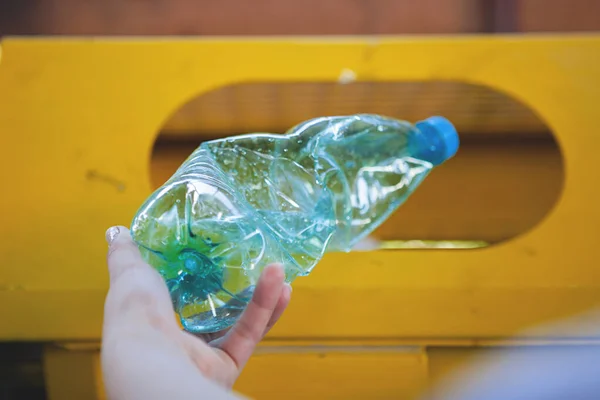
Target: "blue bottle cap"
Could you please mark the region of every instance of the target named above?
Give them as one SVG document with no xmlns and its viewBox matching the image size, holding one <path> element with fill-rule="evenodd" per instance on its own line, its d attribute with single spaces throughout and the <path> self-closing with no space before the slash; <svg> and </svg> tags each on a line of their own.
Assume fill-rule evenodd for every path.
<svg viewBox="0 0 600 400">
<path fill-rule="evenodd" d="M 460 143 L 458 134 L 452 123 L 446 118 L 439 116 L 435 116 L 426 119 L 415 124 L 421 133 L 426 136 L 428 142 L 438 147 L 435 152 L 437 155 L 436 159 L 430 161 L 435 165 L 439 165 L 455 155 L 457 153 Z"/>
</svg>

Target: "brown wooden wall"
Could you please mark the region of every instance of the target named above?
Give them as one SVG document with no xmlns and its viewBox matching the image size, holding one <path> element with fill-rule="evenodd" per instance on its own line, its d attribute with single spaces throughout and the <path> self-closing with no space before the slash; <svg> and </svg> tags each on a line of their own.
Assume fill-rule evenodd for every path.
<svg viewBox="0 0 600 400">
<path fill-rule="evenodd" d="M 600 30 L 600 0 L 518 0 L 518 30 L 526 32 L 549 32 L 572 31 L 596 31 Z"/>
<path fill-rule="evenodd" d="M 600 0 L 217 0 L 0 0 L 0 34 L 87 34 L 110 35 L 334 35 L 375 34 L 441 34 L 514 31 L 531 32 L 600 30 Z"/>
</svg>

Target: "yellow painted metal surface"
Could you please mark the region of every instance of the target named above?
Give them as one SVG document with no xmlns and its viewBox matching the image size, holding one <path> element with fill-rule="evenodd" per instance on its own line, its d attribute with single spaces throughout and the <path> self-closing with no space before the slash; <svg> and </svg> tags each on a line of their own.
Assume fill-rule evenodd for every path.
<svg viewBox="0 0 600 400">
<path fill-rule="evenodd" d="M 563 194 L 552 213 L 534 229 L 509 242 L 479 251 L 399 251 L 327 256 L 311 276 L 297 281 L 294 304 L 273 336 L 503 336 L 530 322 L 566 314 L 600 301 L 599 282 L 593 251 L 597 239 L 592 230 L 600 218 L 596 204 L 599 189 L 591 183 L 596 176 L 595 132 L 600 40 L 596 37 L 498 38 L 301 40 L 190 40 L 4 39 L 0 67 L 0 129 L 3 134 L 2 179 L 6 195 L 2 197 L 2 238 L 0 315 L 12 324 L 2 324 L 0 336 L 7 339 L 97 338 L 100 331 L 102 304 L 107 285 L 102 234 L 107 225 L 126 222 L 150 192 L 149 163 L 151 148 L 161 125 L 180 105 L 201 92 L 237 81 L 335 81 L 344 69 L 354 70 L 358 80 L 381 81 L 442 79 L 484 84 L 515 96 L 533 108 L 554 131 L 563 152 L 566 175 Z"/>
<path fill-rule="evenodd" d="M 235 385 L 235 390 L 257 399 L 308 399 L 407 399 L 415 397 L 425 387 L 428 380 L 428 371 L 427 356 L 421 348 L 399 347 L 358 347 L 339 348 L 333 347 L 309 347 L 304 348 L 292 347 L 282 348 L 268 348 L 256 353 Z"/>
<path fill-rule="evenodd" d="M 556 135 L 563 158 L 562 192 L 553 209 L 538 225 L 511 240 L 485 249 L 458 251 L 433 250 L 397 251 L 328 255 L 310 277 L 298 279 L 289 311 L 270 335 L 271 339 L 319 338 L 332 341 L 366 338 L 448 342 L 503 338 L 533 323 L 568 315 L 598 304 L 600 300 L 600 274 L 594 252 L 598 239 L 600 188 L 595 183 L 600 165 L 596 155 L 600 140 L 596 132 L 597 105 L 600 101 L 600 40 L 599 36 L 543 37 L 510 37 L 294 39 L 121 40 L 117 39 L 6 39 L 1 43 L 0 76 L 0 168 L 3 187 L 0 208 L 2 222 L 0 262 L 0 320 L 0 340 L 99 340 L 106 285 L 104 230 L 111 224 L 126 224 L 151 190 L 150 162 L 153 143 L 166 120 L 186 101 L 211 89 L 239 82 L 335 82 L 343 71 L 352 69 L 358 81 L 379 82 L 433 80 L 453 80 L 488 86 L 512 96 L 530 106 Z M 373 375 L 392 366 L 422 362 L 412 356 L 395 358 L 392 354 L 334 355 L 318 362 L 316 355 L 298 352 L 288 358 L 277 354 L 254 357 L 261 371 L 250 368 L 239 383 L 248 393 L 263 394 L 257 375 L 275 373 L 284 389 L 288 369 L 301 372 L 305 362 L 330 373 L 336 383 L 352 372 L 336 365 L 345 361 L 372 366 Z M 567 327 L 552 334 L 576 339 L 590 335 Z M 383 375 L 384 387 L 393 383 L 392 375 Z M 306 388 L 306 394 L 317 398 L 317 389 Z M 364 394 L 369 382 L 360 387 L 349 385 Z M 389 386 L 390 394 L 402 386 Z M 415 371 L 414 383 L 422 377 Z"/>
</svg>

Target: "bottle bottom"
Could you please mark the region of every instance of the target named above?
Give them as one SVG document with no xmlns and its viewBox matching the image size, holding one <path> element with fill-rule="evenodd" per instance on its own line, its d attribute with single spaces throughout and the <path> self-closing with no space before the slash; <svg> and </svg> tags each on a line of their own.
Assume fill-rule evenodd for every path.
<svg viewBox="0 0 600 400">
<path fill-rule="evenodd" d="M 241 292 L 236 294 L 234 298 L 222 305 L 216 305 L 209 296 L 203 304 L 209 303 L 211 305 L 210 310 L 206 311 L 194 312 L 194 306 L 189 306 L 179 312 L 180 321 L 185 330 L 191 333 L 198 334 L 206 334 L 219 332 L 229 328 L 234 325 L 241 315 L 250 301 L 254 292 L 255 286 L 251 286 Z"/>
</svg>

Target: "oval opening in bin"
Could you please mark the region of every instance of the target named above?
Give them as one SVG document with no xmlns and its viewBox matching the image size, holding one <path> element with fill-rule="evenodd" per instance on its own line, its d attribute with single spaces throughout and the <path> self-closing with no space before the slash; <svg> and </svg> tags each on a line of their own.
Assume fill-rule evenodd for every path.
<svg viewBox="0 0 600 400">
<path fill-rule="evenodd" d="M 412 248 L 480 248 L 510 240 L 530 230 L 548 214 L 559 198 L 564 180 L 563 162 L 558 144 L 547 125 L 529 108 L 511 97 L 486 87 L 458 82 L 431 81 L 427 82 L 356 82 L 347 84 L 329 83 L 250 83 L 231 85 L 209 92 L 191 100 L 173 114 L 163 127 L 154 145 L 151 167 L 152 185 L 156 188 L 163 184 L 184 160 L 202 141 L 251 132 L 282 133 L 301 121 L 320 116 L 374 113 L 415 122 L 433 115 L 441 115 L 453 122 L 460 134 L 461 146 L 455 157 L 433 171 L 407 202 L 364 242 L 356 250 Z"/>
</svg>

